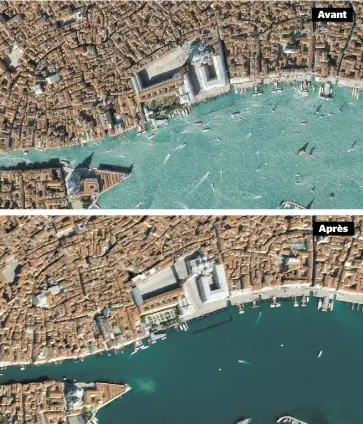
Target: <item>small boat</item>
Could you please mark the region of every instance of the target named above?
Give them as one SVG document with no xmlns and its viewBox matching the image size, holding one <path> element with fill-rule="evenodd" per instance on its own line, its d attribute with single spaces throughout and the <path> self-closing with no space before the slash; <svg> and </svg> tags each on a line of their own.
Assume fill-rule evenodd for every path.
<svg viewBox="0 0 363 424">
<path fill-rule="evenodd" d="M 249 424 L 252 420 L 252 418 L 245 418 L 241 420 L 239 420 L 235 423 L 237 424 Z"/>
<path fill-rule="evenodd" d="M 323 350 L 320 350 L 318 354 L 318 358 L 320 358 L 322 356 L 323 352 Z"/>
<path fill-rule="evenodd" d="M 203 121 L 197 121 L 196 120 L 195 125 L 199 126 L 202 125 Z"/>
<path fill-rule="evenodd" d="M 297 156 L 302 156 L 304 154 L 309 143 L 307 143 L 299 149 L 297 153 L 299 155 Z"/>
<path fill-rule="evenodd" d="M 20 369 L 21 371 L 25 370 L 25 366 L 21 366 Z"/>
<path fill-rule="evenodd" d="M 153 138 L 155 135 L 156 134 L 153 134 L 148 137 L 149 140 Z"/>
<path fill-rule="evenodd" d="M 207 127 L 208 128 L 205 128 L 201 131 L 203 132 L 207 132 L 211 129 Z"/>
<path fill-rule="evenodd" d="M 230 116 L 233 118 L 240 114 L 240 112 L 238 111 L 234 113 Z"/>
<path fill-rule="evenodd" d="M 140 349 L 144 350 L 145 349 L 149 348 L 149 346 L 148 345 L 144 345 L 144 344 L 140 346 Z"/>
</svg>

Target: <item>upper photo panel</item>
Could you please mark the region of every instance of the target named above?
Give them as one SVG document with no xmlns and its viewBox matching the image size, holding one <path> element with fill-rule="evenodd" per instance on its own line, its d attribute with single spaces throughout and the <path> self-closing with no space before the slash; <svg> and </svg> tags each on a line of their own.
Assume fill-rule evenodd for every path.
<svg viewBox="0 0 363 424">
<path fill-rule="evenodd" d="M 141 209 L 304 209 L 363 208 L 363 103 L 361 93 L 363 86 L 363 3 L 294 1 L 289 2 L 193 1 L 158 2 L 130 1 L 1 1 L 0 7 L 0 207 L 8 209 L 64 208 Z"/>
</svg>

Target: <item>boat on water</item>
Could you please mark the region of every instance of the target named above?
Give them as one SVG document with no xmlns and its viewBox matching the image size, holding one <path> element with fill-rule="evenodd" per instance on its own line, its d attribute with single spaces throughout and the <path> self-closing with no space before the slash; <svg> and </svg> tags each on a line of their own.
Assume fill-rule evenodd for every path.
<svg viewBox="0 0 363 424">
<path fill-rule="evenodd" d="M 323 352 L 323 350 L 320 350 L 318 354 L 318 358 L 320 358 L 322 356 Z"/>
<path fill-rule="evenodd" d="M 238 424 L 247 424 L 251 423 L 252 419 L 253 418 L 248 417 L 250 418 L 245 418 L 241 420 L 239 420 L 235 423 Z"/>
<path fill-rule="evenodd" d="M 201 131 L 203 132 L 207 132 L 211 129 L 209 128 L 205 128 Z"/>
<path fill-rule="evenodd" d="M 202 125 L 203 121 L 197 121 L 196 120 L 195 125 L 199 126 Z"/>
<path fill-rule="evenodd" d="M 277 418 L 276 422 L 279 423 L 296 424 L 307 424 L 307 423 L 301 420 L 291 416 L 283 416 L 278 418 Z"/>
</svg>

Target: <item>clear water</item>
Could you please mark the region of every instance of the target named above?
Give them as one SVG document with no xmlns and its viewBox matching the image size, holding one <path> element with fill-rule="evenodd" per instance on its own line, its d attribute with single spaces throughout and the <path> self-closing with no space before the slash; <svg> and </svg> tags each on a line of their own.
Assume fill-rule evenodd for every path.
<svg viewBox="0 0 363 424">
<path fill-rule="evenodd" d="M 25 160 L 36 162 L 58 157 L 76 164 L 92 154 L 92 164 L 105 163 L 126 166 L 134 165 L 134 174 L 130 179 L 101 196 L 98 204 L 103 208 L 168 208 L 172 209 L 191 208 L 277 208 L 281 200 L 293 200 L 305 206 L 312 202 L 312 208 L 362 208 L 363 180 L 363 140 L 362 99 L 353 98 L 349 89 L 334 87 L 333 100 L 325 101 L 318 98 L 318 84 L 314 86 L 307 97 L 302 97 L 298 89 L 293 86 L 286 86 L 281 94 L 272 94 L 271 87 L 264 87 L 264 96 L 252 97 L 250 91 L 241 95 L 231 94 L 195 107 L 189 117 L 172 119 L 168 126 L 158 130 L 154 138 L 148 139 L 149 133 L 141 136 L 131 133 L 126 137 L 88 144 L 80 148 L 65 148 L 40 152 L 30 152 L 26 157 L 20 152 L 0 156 L 0 166 L 9 166 Z M 296 154 L 305 143 L 309 143 L 306 152 L 315 149 L 310 159 Z M 204 127 L 193 125 L 198 119 L 203 121 Z M 241 114 L 232 119 L 231 114 L 237 111 Z M 209 132 L 202 132 L 203 127 L 211 128 Z M 318 105 L 323 105 L 317 114 Z"/>
<path fill-rule="evenodd" d="M 0 384 L 12 379 L 22 381 L 45 377 L 60 379 L 64 377 L 85 381 L 103 380 L 115 382 L 127 382 L 133 387 L 132 391 L 103 409 L 98 414 L 100 424 L 124 423 L 143 424 L 171 423 L 176 424 L 233 424 L 239 416 L 251 416 L 254 424 L 273 424 L 277 416 L 291 414 L 312 424 L 359 424 L 363 422 L 363 407 L 361 399 L 361 386 L 363 375 L 363 313 L 352 310 L 343 304 L 335 303 L 334 311 L 325 313 L 317 310 L 317 304 L 313 299 L 306 308 L 294 308 L 291 301 L 283 302 L 280 309 L 271 309 L 266 305 L 258 309 L 248 309 L 244 315 L 239 315 L 236 310 L 228 310 L 192 324 L 188 332 L 170 332 L 166 341 L 160 341 L 148 349 L 131 356 L 129 351 L 110 356 L 104 355 L 86 358 L 83 363 L 67 363 L 26 368 L 23 372 L 18 367 L 1 370 Z M 231 318 L 231 322 L 195 334 L 194 332 Z M 324 352 L 321 358 L 316 358 L 321 348 Z"/>
</svg>

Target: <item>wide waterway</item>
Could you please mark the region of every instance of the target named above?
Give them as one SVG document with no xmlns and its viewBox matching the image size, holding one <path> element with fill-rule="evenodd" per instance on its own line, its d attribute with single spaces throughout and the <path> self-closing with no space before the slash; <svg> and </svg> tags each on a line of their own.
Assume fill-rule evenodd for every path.
<svg viewBox="0 0 363 424">
<path fill-rule="evenodd" d="M 13 166 L 22 161 L 39 162 L 55 158 L 68 159 L 74 166 L 92 154 L 92 164 L 96 166 L 101 163 L 124 166 L 134 165 L 132 178 L 99 197 L 99 206 L 103 208 L 173 208 L 277 208 L 281 200 L 293 200 L 305 206 L 312 202 L 312 208 L 358 208 L 362 206 L 363 182 L 362 164 L 363 160 L 363 101 L 352 97 L 351 90 L 334 86 L 333 99 L 326 101 L 318 97 L 318 84 L 314 84 L 307 97 L 302 97 L 298 86 L 285 86 L 282 93 L 273 94 L 270 86 L 264 86 L 264 95 L 252 98 L 250 90 L 242 94 L 231 94 L 194 107 L 190 117 L 172 119 L 168 126 L 159 129 L 153 138 L 149 140 L 150 133 L 138 136 L 130 132 L 126 137 L 104 140 L 98 143 L 91 143 L 79 148 L 66 148 L 31 152 L 26 156 L 19 152 L 0 155 L 0 166 Z M 306 155 L 298 156 L 297 151 L 307 143 L 306 154 L 313 150 L 310 160 Z M 203 126 L 193 125 L 198 120 L 203 120 Z M 209 132 L 203 132 L 203 128 L 210 128 Z M 234 112 L 241 113 L 232 118 Z"/>
<path fill-rule="evenodd" d="M 363 407 L 361 399 L 363 370 L 363 313 L 352 310 L 343 304 L 335 302 L 334 311 L 325 313 L 317 310 L 316 302 L 313 298 L 306 308 L 294 308 L 291 300 L 285 301 L 279 309 L 270 309 L 266 304 L 259 308 L 247 310 L 244 315 L 239 315 L 236 309 L 231 309 L 191 324 L 188 332 L 169 332 L 167 340 L 158 342 L 147 349 L 131 356 L 129 351 L 110 356 L 106 354 L 87 358 L 81 363 L 68 362 L 58 365 L 27 367 L 23 372 L 17 367 L 10 367 L 2 371 L 1 383 L 14 379 L 18 381 L 30 380 L 46 376 L 53 379 L 65 377 L 82 381 L 105 380 L 130 383 L 133 390 L 98 413 L 100 424 L 122 423 L 147 424 L 171 423 L 176 424 L 233 424 L 239 416 L 252 416 L 254 424 L 273 424 L 277 416 L 289 413 L 312 424 L 361 424 L 363 420 Z M 199 330 L 231 318 L 229 322 L 195 334 Z M 317 355 L 322 348 L 323 354 L 318 360 Z"/>
</svg>

